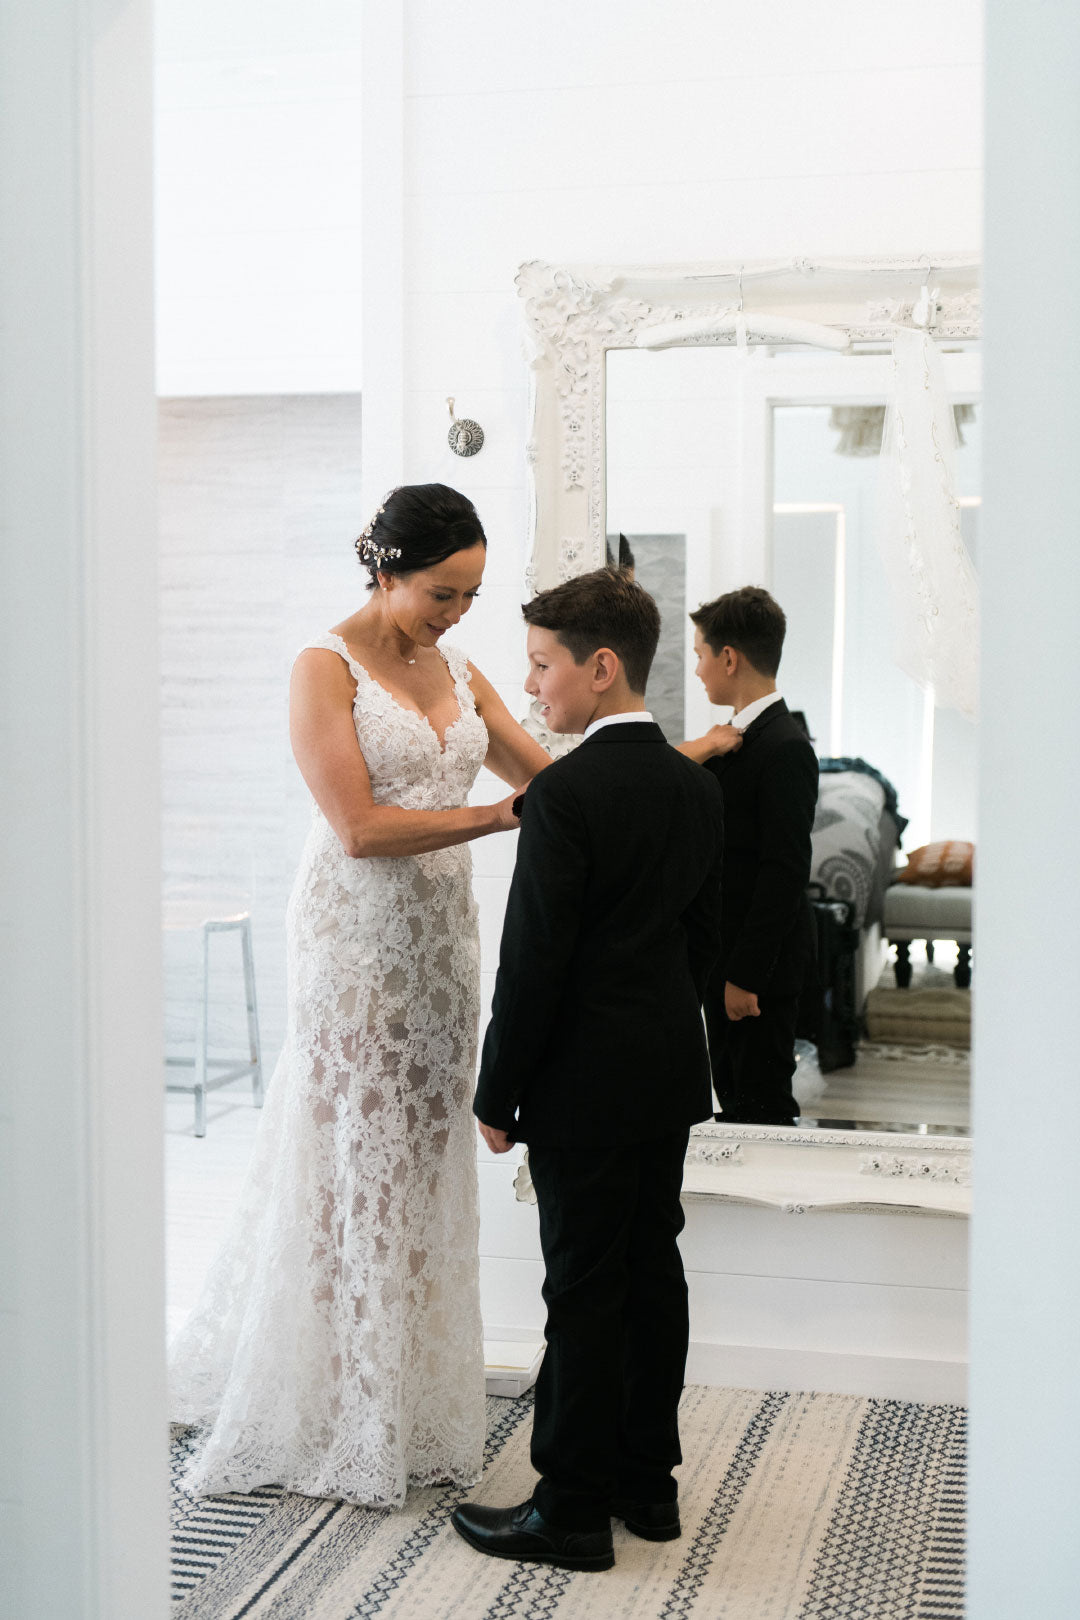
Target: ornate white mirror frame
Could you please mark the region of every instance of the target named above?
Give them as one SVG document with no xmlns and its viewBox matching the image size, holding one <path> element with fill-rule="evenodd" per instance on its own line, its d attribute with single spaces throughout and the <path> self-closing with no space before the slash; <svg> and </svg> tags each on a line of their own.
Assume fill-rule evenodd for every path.
<svg viewBox="0 0 1080 1620">
<path fill-rule="evenodd" d="M 516 280 L 525 315 L 532 386 L 531 429 L 526 453 L 532 480 L 529 590 L 542 589 L 605 563 L 606 547 L 605 357 L 609 350 L 690 344 L 774 346 L 799 339 L 799 321 L 814 323 L 818 342 L 854 352 L 888 351 L 896 324 L 922 325 L 939 341 L 962 343 L 981 337 L 979 269 L 977 255 L 952 253 L 875 258 L 774 260 L 681 267 L 557 266 L 534 260 L 521 266 Z M 965 1216 L 970 1202 L 971 1140 L 954 1136 L 711 1124 L 694 1128 L 683 1187 L 686 1195 L 765 1205 L 789 1212 L 887 1210 Z M 745 472 L 743 513 L 763 524 L 770 496 L 760 455 Z M 529 1196 L 527 1169 L 518 1178 L 519 1196 Z"/>
</svg>

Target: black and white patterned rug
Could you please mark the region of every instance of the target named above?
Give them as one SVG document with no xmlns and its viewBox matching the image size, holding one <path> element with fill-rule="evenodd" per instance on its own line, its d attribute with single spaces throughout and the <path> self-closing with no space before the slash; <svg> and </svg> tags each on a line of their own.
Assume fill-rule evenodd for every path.
<svg viewBox="0 0 1080 1620">
<path fill-rule="evenodd" d="M 264 1489 L 247 1495 L 192 1499 L 179 1486 L 192 1432 L 173 1432 L 173 1620 L 459 1620 L 776 1620 L 962 1620 L 965 1409 L 836 1395 L 767 1393 L 694 1386 L 684 1393 L 681 1424 L 685 1462 L 679 1473 L 683 1537 L 674 1543 L 646 1544 L 615 1525 L 616 1568 L 604 1573 L 574 1573 L 480 1557 L 455 1535 L 448 1518 L 462 1497 L 508 1505 L 528 1497 L 535 1477 L 527 1460 L 532 1401 L 490 1398 L 484 1481 L 472 1492 L 438 1486 L 412 1492 L 401 1512 L 389 1513 Z"/>
</svg>

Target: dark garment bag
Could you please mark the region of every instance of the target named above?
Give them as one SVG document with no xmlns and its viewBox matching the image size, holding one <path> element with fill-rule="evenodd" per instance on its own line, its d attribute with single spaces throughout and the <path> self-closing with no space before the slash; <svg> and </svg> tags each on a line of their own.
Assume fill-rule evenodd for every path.
<svg viewBox="0 0 1080 1620">
<path fill-rule="evenodd" d="M 799 1008 L 797 1035 L 816 1044 L 820 1071 L 824 1073 L 855 1064 L 860 1021 L 856 1004 L 856 954 L 860 933 L 853 924 L 854 908 L 851 901 L 828 899 L 823 884 L 811 883 L 807 889 L 816 930 L 816 963 L 809 969 Z"/>
</svg>

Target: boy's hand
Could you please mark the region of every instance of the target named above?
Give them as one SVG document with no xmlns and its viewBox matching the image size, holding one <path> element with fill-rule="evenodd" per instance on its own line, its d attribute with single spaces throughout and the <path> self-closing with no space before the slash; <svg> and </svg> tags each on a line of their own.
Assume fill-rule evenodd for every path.
<svg viewBox="0 0 1080 1620">
<path fill-rule="evenodd" d="M 513 1141 L 504 1130 L 479 1123 L 479 1131 L 489 1149 L 496 1154 L 501 1154 L 507 1152 L 515 1145 Z"/>
<path fill-rule="evenodd" d="M 755 1017 L 760 1016 L 757 994 L 743 989 L 727 980 L 724 991 L 725 1009 L 729 1021 L 738 1021 L 745 1017 Z"/>
</svg>

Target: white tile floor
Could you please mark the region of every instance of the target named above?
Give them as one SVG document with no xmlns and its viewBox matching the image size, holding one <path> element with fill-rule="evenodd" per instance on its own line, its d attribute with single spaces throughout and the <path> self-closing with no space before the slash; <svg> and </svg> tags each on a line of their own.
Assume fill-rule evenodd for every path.
<svg viewBox="0 0 1080 1620">
<path fill-rule="evenodd" d="M 207 1100 L 207 1135 L 199 1140 L 193 1135 L 194 1105 L 191 1096 L 172 1092 L 165 1100 L 167 1323 L 169 1335 L 176 1331 L 194 1305 L 241 1186 L 260 1114 L 252 1105 L 250 1082 L 240 1081 L 210 1093 Z"/>
</svg>

